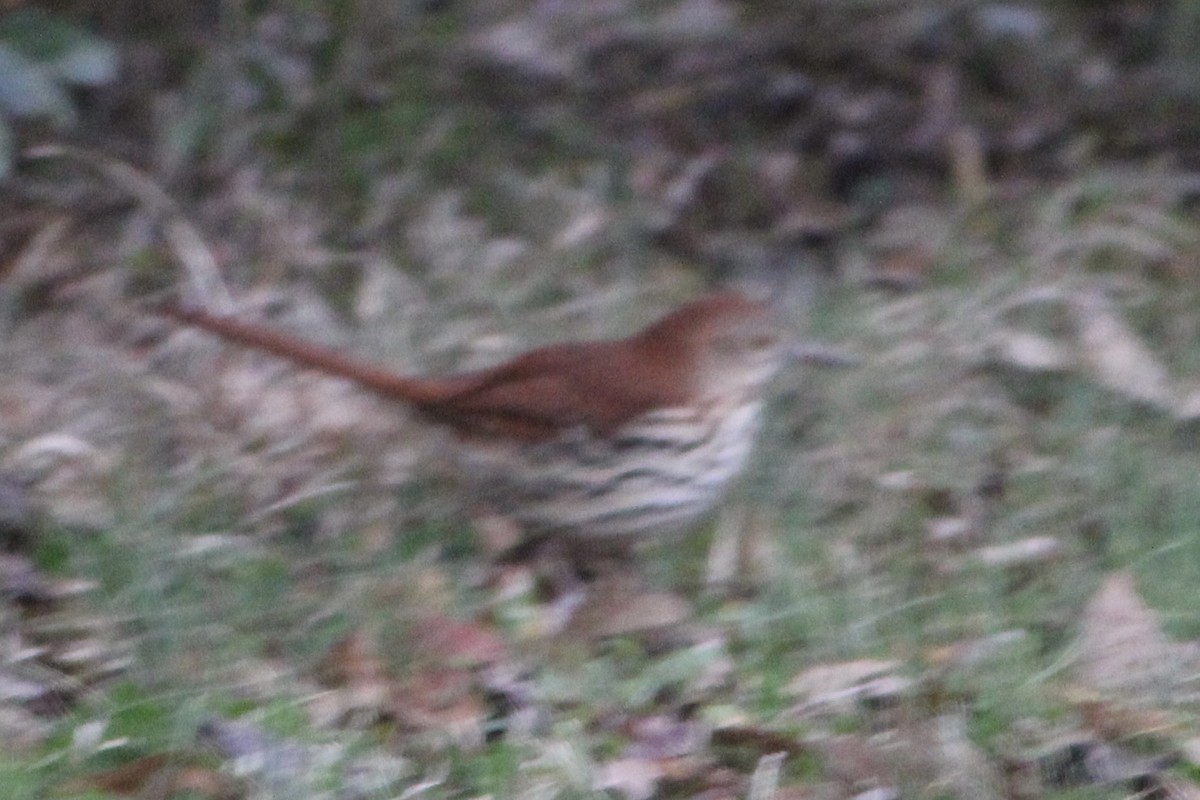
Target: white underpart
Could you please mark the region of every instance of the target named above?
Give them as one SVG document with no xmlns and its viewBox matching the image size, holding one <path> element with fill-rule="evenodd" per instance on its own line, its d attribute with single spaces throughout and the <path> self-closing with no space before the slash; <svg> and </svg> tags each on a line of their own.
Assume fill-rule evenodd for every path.
<svg viewBox="0 0 1200 800">
<path fill-rule="evenodd" d="M 584 428 L 574 429 L 558 439 L 533 448 L 502 450 L 506 445 L 467 450 L 469 472 L 474 475 L 483 498 L 500 511 L 511 515 L 531 533 L 565 530 L 587 536 L 638 536 L 683 530 L 713 509 L 746 464 L 760 423 L 762 402 L 738 403 L 731 410 L 708 407 L 703 409 L 671 408 L 652 411 L 624 426 L 611 438 L 597 438 Z M 526 469 L 512 470 L 512 459 L 523 458 Z M 697 442 L 689 448 L 678 448 L 679 441 Z"/>
</svg>

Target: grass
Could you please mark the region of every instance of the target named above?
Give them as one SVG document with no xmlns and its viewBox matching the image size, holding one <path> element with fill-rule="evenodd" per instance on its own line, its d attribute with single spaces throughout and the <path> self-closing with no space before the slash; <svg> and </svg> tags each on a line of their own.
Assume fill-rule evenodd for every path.
<svg viewBox="0 0 1200 800">
<path fill-rule="evenodd" d="M 1192 639 L 1200 625 L 1191 600 L 1200 563 L 1193 450 L 1179 445 L 1171 420 L 1134 409 L 1078 372 L 1062 400 L 1043 410 L 1024 409 L 962 355 L 992 324 L 970 313 L 1026 286 L 1006 275 L 995 284 L 958 285 L 913 296 L 860 293 L 829 314 L 831 335 L 864 359 L 856 369 L 785 376 L 753 480 L 737 497 L 765 520 L 776 559 L 755 593 L 741 601 L 699 598 L 703 621 L 721 632 L 722 645 L 656 654 L 631 640 L 616 640 L 566 659 L 547 651 L 521 660 L 550 716 L 542 731 L 467 752 L 442 745 L 408 754 L 416 774 L 429 774 L 448 757 L 436 794 L 585 794 L 597 769 L 625 746 L 604 719 L 668 711 L 723 658 L 734 664 L 723 688 L 702 690 L 696 700 L 713 716 L 738 715 L 768 727 L 797 728 L 787 683 L 808 665 L 868 658 L 899 659 L 923 689 L 903 702 L 915 716 L 967 706 L 971 735 L 984 750 L 1003 749 L 1014 730 L 1031 719 L 1060 723 L 1073 715 L 1057 688 L 1070 673 L 1066 658 L 1081 609 L 1107 570 L 1132 565 L 1148 602 L 1161 611 L 1173 636 Z M 129 673 L 79 704 L 37 751 L 8 766 L 29 796 L 144 753 L 188 749 L 206 717 L 248 717 L 281 739 L 345 747 L 308 791 L 342 782 L 340 761 L 396 747 L 395 732 L 314 727 L 304 710 L 311 698 L 306 677 L 338 637 L 353 629 L 393 630 L 429 609 L 472 614 L 493 602 L 472 580 L 481 558 L 459 516 L 445 512 L 439 486 L 421 477 L 398 494 L 347 442 L 334 443 L 335 463 L 316 475 L 337 491 L 297 490 L 305 499 L 254 511 L 255 490 L 240 483 L 250 473 L 298 456 L 293 476 L 314 469 L 305 448 L 322 448 L 313 433 L 284 448 L 269 430 L 233 471 L 214 454 L 199 471 L 158 473 L 132 431 L 119 477 L 100 488 L 117 510 L 114 523 L 91 533 L 47 525 L 36 554 L 40 566 L 54 573 L 90 577 L 103 586 L 88 606 L 110 620 L 135 656 Z M 1056 538 L 1064 551 L 1057 559 L 996 568 L 929 544 L 930 519 L 960 514 L 996 469 L 1003 471 L 1003 495 L 991 502 L 982 536 L 989 545 L 1036 535 Z M 1015 645 L 974 666 L 931 667 L 937 647 L 1011 631 L 1022 632 Z M 706 547 L 703 533 L 683 547 L 650 547 L 647 573 L 668 580 L 702 573 Z M 829 724 L 833 732 L 864 732 L 876 723 L 861 708 Z M 416 654 L 387 634 L 386 664 L 402 672 Z M 238 453 L 237 435 L 208 429 L 209 453 Z M 821 767 L 810 763 L 786 774 L 800 782 L 821 779 Z M 392 510 L 374 523 L 352 509 L 373 503 Z M 1121 796 L 1119 790 L 1051 796 Z M 797 417 L 807 425 L 798 439 L 789 425 Z M 78 731 L 103 730 L 90 745 Z"/>
<path fill-rule="evenodd" d="M 642 567 L 651 581 L 688 592 L 700 615 L 675 647 L 631 637 L 573 646 L 536 633 L 544 611 L 533 590 L 502 591 L 441 463 L 445 444 L 402 413 L 343 388 L 204 341 L 140 335 L 118 279 L 147 268 L 114 259 L 72 305 L 19 318 L 0 348 L 9 429 L 0 431 L 0 465 L 29 479 L 45 511 L 29 551 L 43 573 L 96 580 L 100 588 L 39 617 L 5 609 L 6 629 L 19 644 L 40 644 L 47 628 L 131 661 L 116 677 L 65 674 L 76 685 L 46 734 L 0 758 L 0 784 L 13 800 L 75 795 L 70 783 L 161 752 L 247 781 L 230 796 L 352 797 L 588 797 L 606 766 L 654 737 L 635 733 L 647 718 L 669 719 L 682 732 L 713 724 L 784 735 L 808 748 L 784 761 L 782 785 L 829 788 L 837 782 L 824 742 L 889 734 L 924 745 L 933 722 L 962 716 L 972 746 L 993 763 L 1008 763 L 1062 731 L 1085 728 L 1072 701 L 1074 641 L 1088 601 L 1110 572 L 1132 567 L 1141 593 L 1178 642 L 1200 636 L 1200 494 L 1195 451 L 1169 413 L 1149 411 L 1102 384 L 1084 356 L 1071 298 L 1101 288 L 1124 326 L 1183 384 L 1200 361 L 1194 238 L 1169 180 L 1094 169 L 1056 188 L 1032 191 L 1021 208 L 948 209 L 926 287 L 899 295 L 850 283 L 829 287 L 790 323 L 859 356 L 851 369 L 797 368 L 780 377 L 758 463 L 731 502 L 730 519 L 681 542 L 648 547 Z M 553 147 L 530 156 L 538 170 L 506 167 L 502 143 L 477 154 L 478 111 L 439 107 L 427 94 L 399 92 L 380 107 L 347 110 L 315 144 L 356 163 L 325 182 L 344 185 L 329 209 L 317 198 L 254 194 L 270 234 L 312 257 L 296 270 L 239 262 L 226 276 L 248 296 L 280 300 L 299 327 L 414 371 L 482 364 L 536 343 L 629 331 L 704 283 L 693 270 L 629 234 L 635 211 L 604 164 L 557 163 Z M 360 665 L 403 679 L 463 673 L 434 659 L 418 637 L 430 616 L 472 621 L 507 643 L 503 679 L 470 670 L 472 707 L 448 689 L 425 726 L 353 706 L 319 678 L 324 660 L 347 633 L 367 631 L 380 651 Z M 891 675 L 912 683 L 898 694 L 807 709 L 792 682 L 809 667 L 870 659 L 900 663 Z M 1078 358 L 1049 395 L 998 376 L 988 346 L 1015 328 L 1063 342 Z M 274 780 L 197 746 L 197 732 L 213 719 L 246 721 L 277 746 L 301 748 L 305 767 Z M 445 124 L 408 169 L 391 213 L 367 223 L 375 164 L 388 130 L 416 137 Z M 700 749 L 702 766 L 662 780 L 668 796 L 690 796 L 733 774 L 747 781 L 771 753 L 750 746 Z M 730 595 L 702 588 L 711 539 L 731 529 L 756 535 L 749 592 Z M 322 250 L 328 230 L 360 230 L 379 234 L 377 258 L 339 261 Z M 989 564 L 980 551 L 1037 537 L 1053 540 L 1057 555 Z M 90 446 L 96 457 L 22 461 L 23 447 L 59 436 Z M 896 769 L 914 797 L 960 796 L 919 770 Z M 281 162 L 303 155 L 308 133 L 284 128 L 273 143 Z M 1044 789 L 1045 798 L 1125 797 L 1120 786 Z M 1194 733 L 1195 699 L 1182 692 L 1174 712 L 1181 742 Z M 955 646 L 991 640 L 999 645 L 976 660 L 946 656 Z M 934 526 L 949 519 L 967 526 L 962 540 L 935 541 Z M 559 241 L 562 231 L 599 218 L 598 234 Z M 859 241 L 843 242 L 845 262 L 870 262 Z M 786 285 L 775 292 L 785 306 L 801 307 L 801 290 Z M 0 651 L 5 667 L 30 663 L 17 645 Z M 228 246 L 240 254 L 255 250 L 232 232 Z M 407 73 L 401 90 L 422 84 Z"/>
</svg>

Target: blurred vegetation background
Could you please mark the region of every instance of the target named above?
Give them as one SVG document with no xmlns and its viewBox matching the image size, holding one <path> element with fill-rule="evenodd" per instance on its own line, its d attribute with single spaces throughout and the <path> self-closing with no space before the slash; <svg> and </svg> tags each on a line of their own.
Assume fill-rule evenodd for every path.
<svg viewBox="0 0 1200 800">
<path fill-rule="evenodd" d="M 443 797 L 1200 797 L 1196 688 L 1200 563 L 1200 236 L 1200 3 L 1195 0 L 513 1 L 313 0 L 0 0 L 0 742 L 0 783 L 11 797 Z M 502 522 L 470 523 L 456 506 L 437 438 L 404 414 L 343 386 L 178 330 L 145 311 L 164 296 L 243 309 L 285 328 L 418 374 L 485 365 L 550 340 L 621 335 L 704 288 L 727 282 L 770 293 L 797 334 L 827 342 L 851 367 L 797 367 L 780 379 L 756 470 L 717 521 L 681 546 L 648 548 L 646 573 L 664 589 L 649 607 L 615 605 L 562 632 L 531 574 L 491 563 L 487 543 Z"/>
</svg>

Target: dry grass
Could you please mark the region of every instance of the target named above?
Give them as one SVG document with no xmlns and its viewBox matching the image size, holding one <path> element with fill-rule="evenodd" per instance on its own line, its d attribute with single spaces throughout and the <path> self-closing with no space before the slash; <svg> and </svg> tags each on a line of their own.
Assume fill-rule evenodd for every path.
<svg viewBox="0 0 1200 800">
<path fill-rule="evenodd" d="M 91 592 L 53 582 L 43 609 L 6 599 L 0 677 L 14 686 L 0 703 L 0 733 L 19 743 L 0 767 L 15 800 L 114 777 L 115 764 L 144 764 L 139 796 L 155 796 L 154 776 L 205 797 L 583 796 L 609 788 L 635 798 L 647 785 L 669 795 L 849 797 L 877 782 L 916 797 L 1124 797 L 1126 781 L 1075 788 L 1042 774 L 1022 796 L 1011 772 L 1044 768 L 1064 736 L 1081 734 L 1140 756 L 1179 752 L 1195 735 L 1194 663 L 1186 647 L 1200 632 L 1193 591 L 1200 574 L 1200 498 L 1190 397 L 1200 359 L 1195 237 L 1188 182 L 1148 171 L 1081 170 L 1079 177 L 1003 199 L 911 209 L 896 225 L 926 248 L 920 289 L 877 289 L 871 273 L 881 242 L 848 233 L 836 243 L 837 279 L 763 272 L 790 324 L 857 357 L 851 369 L 794 368 L 780 378 L 757 464 L 721 521 L 685 542 L 647 548 L 644 570 L 658 585 L 684 587 L 699 614 L 664 637 L 568 642 L 546 635 L 548 612 L 526 574 L 497 571 L 465 513 L 438 433 L 352 388 L 172 327 L 145 310 L 162 292 L 220 293 L 203 266 L 211 259 L 236 303 L 285 327 L 415 373 L 481 366 L 546 341 L 626 333 L 707 283 L 694 266 L 649 245 L 636 227 L 644 208 L 612 192 L 614 166 L 602 158 L 533 167 L 500 163 L 455 172 L 446 165 L 472 149 L 454 109 L 424 110 L 411 157 L 362 196 L 322 197 L 323 181 L 257 165 L 224 187 L 166 210 L 200 235 L 179 234 L 144 197 L 90 218 L 50 221 L 0 294 L 0 476 L 23 488 L 37 511 L 17 549 L 46 577 L 95 581 Z M 1112 573 L 1127 568 L 1150 609 L 1137 635 L 1168 652 L 1167 692 L 1149 699 L 1117 690 L 1079 701 L 1079 629 L 1097 621 L 1087 602 Z M 62 164 L 38 179 L 66 194 L 126 195 L 131 188 Z M 456 665 L 426 638 L 431 628 L 502 643 L 503 652 Z M 744 592 L 708 591 L 703 581 L 737 556 L 744 557 Z M 1164 733 L 1121 713 L 1165 714 Z M 177 773 L 138 759 L 170 753 Z"/>
</svg>

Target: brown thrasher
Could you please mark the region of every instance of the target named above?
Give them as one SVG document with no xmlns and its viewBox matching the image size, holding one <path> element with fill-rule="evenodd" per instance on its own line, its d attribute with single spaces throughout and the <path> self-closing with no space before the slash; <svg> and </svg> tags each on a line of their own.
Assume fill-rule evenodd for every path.
<svg viewBox="0 0 1200 800">
<path fill-rule="evenodd" d="M 386 398 L 406 403 L 427 419 L 452 429 L 461 440 L 461 461 L 482 502 L 519 523 L 527 535 L 564 534 L 588 538 L 638 537 L 684 529 L 711 510 L 746 463 L 758 428 L 766 385 L 781 362 L 780 338 L 766 307 L 734 292 L 718 292 L 691 301 L 629 338 L 609 341 L 571 342 L 538 348 L 492 368 L 438 378 L 405 377 L 328 349 L 237 319 L 173 305 L 162 310 L 171 317 L 328 374 L 349 379 Z"/>
</svg>

